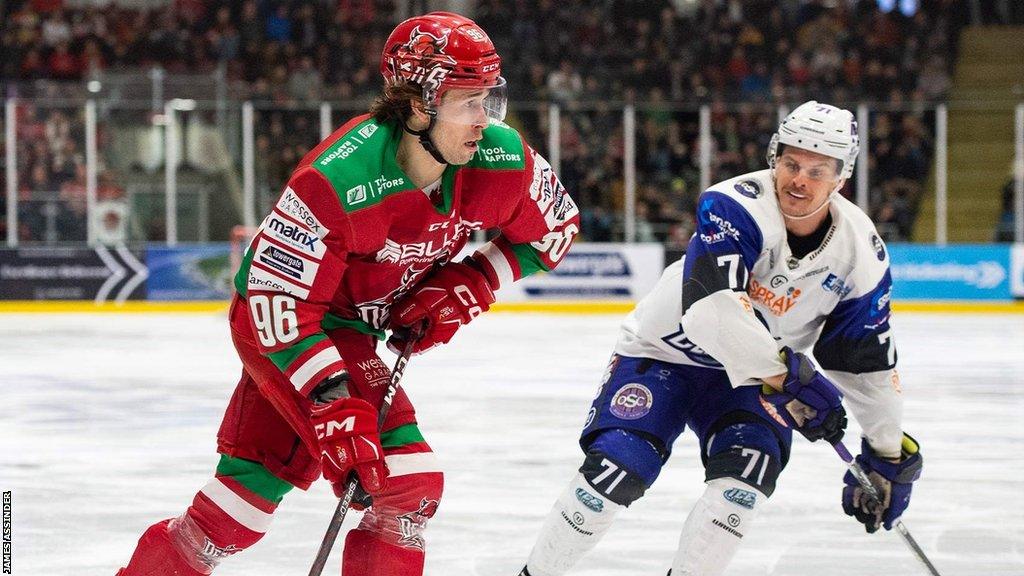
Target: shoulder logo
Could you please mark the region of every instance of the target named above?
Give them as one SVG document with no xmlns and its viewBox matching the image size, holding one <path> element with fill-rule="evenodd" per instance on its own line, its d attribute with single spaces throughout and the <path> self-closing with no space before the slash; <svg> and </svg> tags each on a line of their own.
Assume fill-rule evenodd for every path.
<svg viewBox="0 0 1024 576">
<path fill-rule="evenodd" d="M 365 139 L 369 138 L 377 131 L 378 127 L 376 124 L 368 124 L 358 130 L 358 134 Z"/>
<path fill-rule="evenodd" d="M 872 234 L 871 238 L 871 242 L 877 258 L 880 261 L 884 261 L 886 255 L 885 248 L 883 243 L 877 234 Z"/>
<path fill-rule="evenodd" d="M 364 202 L 367 198 L 366 187 L 362 183 L 346 191 L 346 203 L 350 205 L 358 204 Z"/>
<path fill-rule="evenodd" d="M 742 195 L 751 199 L 755 199 L 761 196 L 762 192 L 760 185 L 756 180 L 744 180 L 734 185 L 735 190 Z"/>
</svg>

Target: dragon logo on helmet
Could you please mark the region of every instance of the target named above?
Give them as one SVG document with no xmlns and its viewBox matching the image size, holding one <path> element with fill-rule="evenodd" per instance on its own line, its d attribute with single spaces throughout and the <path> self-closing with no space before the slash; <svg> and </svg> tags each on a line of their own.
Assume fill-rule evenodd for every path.
<svg viewBox="0 0 1024 576">
<path fill-rule="evenodd" d="M 407 57 L 414 58 L 418 57 L 423 62 L 443 58 L 447 63 L 455 64 L 456 60 L 445 53 L 445 49 L 448 43 L 448 35 L 436 36 L 428 32 L 421 31 L 418 25 L 412 31 L 410 35 L 410 39 L 402 48 L 407 53 Z"/>
</svg>

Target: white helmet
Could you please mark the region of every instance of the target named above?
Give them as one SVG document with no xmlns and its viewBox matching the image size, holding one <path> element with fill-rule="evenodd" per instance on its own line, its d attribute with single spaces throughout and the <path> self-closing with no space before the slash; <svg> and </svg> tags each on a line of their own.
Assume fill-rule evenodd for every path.
<svg viewBox="0 0 1024 576">
<path fill-rule="evenodd" d="M 859 152 L 859 139 L 856 120 L 850 111 L 826 104 L 821 104 L 812 100 L 801 105 L 791 112 L 782 122 L 770 141 L 767 157 L 769 165 L 774 171 L 779 144 L 791 146 L 818 153 L 840 160 L 842 164 L 840 179 L 844 180 L 852 176 L 855 162 Z"/>
</svg>

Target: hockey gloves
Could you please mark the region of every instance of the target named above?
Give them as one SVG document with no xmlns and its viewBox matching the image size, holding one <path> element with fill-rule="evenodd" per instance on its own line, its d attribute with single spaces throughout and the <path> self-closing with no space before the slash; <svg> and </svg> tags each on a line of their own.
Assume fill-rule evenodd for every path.
<svg viewBox="0 0 1024 576">
<path fill-rule="evenodd" d="M 406 336 L 402 330 L 425 324 L 424 332 L 414 346 L 413 353 L 420 353 L 439 345 L 449 342 L 459 328 L 487 310 L 496 298 L 487 280 L 482 273 L 470 265 L 459 263 L 450 263 L 441 268 L 412 289 L 411 293 L 395 302 L 391 309 L 391 325 L 396 331 L 388 342 L 389 348 L 397 353 L 404 348 Z"/>
<path fill-rule="evenodd" d="M 798 431 L 812 442 L 823 438 L 833 444 L 841 440 L 847 423 L 846 413 L 842 405 L 842 394 L 834 384 L 815 369 L 814 365 L 806 355 L 794 351 L 789 347 L 785 347 L 780 351 L 787 366 L 787 372 L 783 385 L 783 391 L 779 392 L 766 386 L 763 390 L 763 398 L 775 407 L 779 416 L 790 426 Z"/>
<path fill-rule="evenodd" d="M 331 483 L 336 495 L 341 498 L 345 492 L 344 485 L 350 473 L 355 472 L 362 488 L 371 496 L 378 494 L 385 488 L 388 471 L 384 461 L 384 453 L 380 443 L 380 435 L 378 429 L 378 412 L 366 401 L 352 397 L 344 397 L 327 404 L 313 406 L 310 418 L 321 447 L 321 466 L 323 476 Z"/>
<path fill-rule="evenodd" d="M 844 479 L 845 486 L 842 493 L 842 502 L 845 513 L 863 523 L 868 533 L 874 533 L 881 526 L 890 531 L 894 522 L 899 519 L 909 504 L 913 482 L 919 478 L 922 470 L 923 459 L 916 441 L 904 433 L 900 462 L 895 462 L 876 456 L 866 439 L 862 439 L 862 452 L 856 458 L 856 462 L 868 475 L 872 483 L 878 490 L 881 502 L 876 502 L 863 490 L 851 472 L 846 472 Z"/>
</svg>

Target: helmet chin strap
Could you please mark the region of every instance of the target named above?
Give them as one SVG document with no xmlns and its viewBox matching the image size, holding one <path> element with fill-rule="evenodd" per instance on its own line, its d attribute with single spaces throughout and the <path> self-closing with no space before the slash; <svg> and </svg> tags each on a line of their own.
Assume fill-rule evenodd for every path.
<svg viewBox="0 0 1024 576">
<path fill-rule="evenodd" d="M 430 119 L 426 128 L 419 130 L 412 130 L 404 120 L 402 123 L 403 129 L 407 132 L 417 137 L 423 148 L 440 164 L 447 165 L 448 163 L 439 150 L 432 141 L 430 137 L 430 132 L 435 125 L 436 121 L 436 114 L 428 113 Z"/>
</svg>

